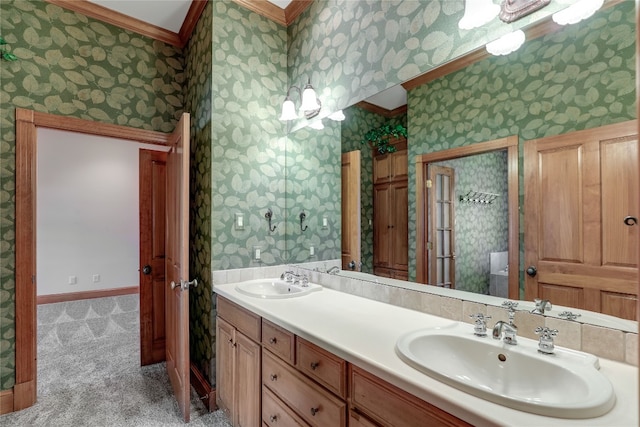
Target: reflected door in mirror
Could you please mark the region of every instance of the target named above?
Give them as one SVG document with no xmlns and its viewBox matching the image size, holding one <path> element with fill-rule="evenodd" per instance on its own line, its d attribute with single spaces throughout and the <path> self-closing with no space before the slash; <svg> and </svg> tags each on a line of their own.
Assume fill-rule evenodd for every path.
<svg viewBox="0 0 640 427">
<path fill-rule="evenodd" d="M 448 167 L 431 165 L 429 169 L 429 173 L 431 185 L 430 192 L 430 228 L 431 232 L 430 269 L 430 277 L 429 284 L 449 288 L 455 288 L 455 225 L 454 217 L 455 169 Z"/>
<path fill-rule="evenodd" d="M 525 277 L 526 299 L 541 298 L 550 300 L 555 304 L 586 309 L 629 319 L 636 320 L 637 282 L 637 225 L 628 225 L 624 219 L 629 216 L 637 217 L 638 193 L 637 129 L 635 121 L 601 127 L 525 142 L 525 264 L 537 268 L 537 275 Z"/>
<path fill-rule="evenodd" d="M 342 192 L 341 196 L 342 204 L 342 238 L 341 242 L 342 260 L 342 270 L 350 269 L 349 265 L 355 265 L 355 269 L 359 270 L 358 266 L 361 264 L 361 207 L 360 186 L 361 154 L 360 149 L 342 154 L 342 171 L 341 175 L 342 185 Z"/>
</svg>

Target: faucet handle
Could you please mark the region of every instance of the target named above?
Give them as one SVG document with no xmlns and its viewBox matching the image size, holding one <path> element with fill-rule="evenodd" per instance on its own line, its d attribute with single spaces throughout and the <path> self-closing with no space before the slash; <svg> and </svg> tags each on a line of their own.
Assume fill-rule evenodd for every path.
<svg viewBox="0 0 640 427">
<path fill-rule="evenodd" d="M 579 317 L 582 315 L 578 313 L 573 313 L 570 311 L 564 311 L 558 314 L 559 317 L 564 318 L 567 320 L 574 321 Z"/>
<path fill-rule="evenodd" d="M 542 327 L 538 326 L 535 330 L 535 333 L 540 336 L 538 346 L 538 352 L 545 354 L 553 354 L 554 350 L 554 337 L 558 335 L 558 329 L 551 329 L 547 327 Z"/>
<path fill-rule="evenodd" d="M 518 306 L 518 302 L 507 300 L 502 303 L 502 307 L 504 307 L 508 309 L 510 311 L 515 311 L 515 308 Z"/>
<path fill-rule="evenodd" d="M 536 314 L 544 314 L 546 310 L 547 311 L 552 309 L 552 305 L 550 301 L 545 299 L 537 298 L 534 299 L 535 307 L 531 312 L 531 313 Z"/>
<path fill-rule="evenodd" d="M 482 314 L 484 313 L 477 313 L 468 316 L 473 319 L 475 323 L 474 330 L 474 335 L 478 336 L 483 337 L 487 335 L 486 330 L 486 319 L 490 319 L 492 317 Z"/>
</svg>

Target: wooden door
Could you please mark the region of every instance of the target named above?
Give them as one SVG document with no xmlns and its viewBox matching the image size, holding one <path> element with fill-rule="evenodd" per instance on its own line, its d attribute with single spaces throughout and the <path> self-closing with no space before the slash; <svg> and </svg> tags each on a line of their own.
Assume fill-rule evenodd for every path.
<svg viewBox="0 0 640 427">
<path fill-rule="evenodd" d="M 342 269 L 349 269 L 348 264 L 354 260 L 357 269 L 360 264 L 361 258 L 361 198 L 360 190 L 361 154 L 360 149 L 342 154 L 342 173 L 341 177 L 342 183 L 342 229 L 341 233 L 342 237 L 341 247 L 342 255 Z"/>
<path fill-rule="evenodd" d="M 166 282 L 170 284 L 166 289 L 165 309 L 166 329 L 166 365 L 176 399 L 185 422 L 190 420 L 189 319 L 189 291 L 188 286 L 189 272 L 188 247 L 189 229 L 188 204 L 189 196 L 189 114 L 184 112 L 170 140 L 171 149 L 167 157 L 167 195 L 166 268 Z"/>
<path fill-rule="evenodd" d="M 454 214 L 455 172 L 453 168 L 432 165 L 428 168 L 432 187 L 429 190 L 429 216 L 431 249 L 429 253 L 431 267 L 429 284 L 449 288 L 455 288 L 455 218 Z"/>
<path fill-rule="evenodd" d="M 391 250 L 390 254 L 391 268 L 397 270 L 408 271 L 408 182 L 399 182 L 391 185 L 390 203 L 391 223 Z"/>
<path fill-rule="evenodd" d="M 525 270 L 525 296 L 528 301 L 537 297 L 551 300 L 555 304 L 585 309 L 631 319 L 636 319 L 637 281 L 637 241 L 638 225 L 625 225 L 626 216 L 638 218 L 638 193 L 637 130 L 634 121 L 530 141 L 525 144 Z"/>
<path fill-rule="evenodd" d="M 139 159 L 140 184 L 139 188 L 140 242 L 140 324 L 141 366 L 160 362 L 165 360 L 165 246 L 166 209 L 165 205 L 166 183 L 166 152 L 141 149 Z"/>
<path fill-rule="evenodd" d="M 389 200 L 390 188 L 388 184 L 375 185 L 373 199 L 374 204 L 373 217 L 373 224 L 374 228 L 373 233 L 374 258 L 373 262 L 375 267 L 389 268 L 391 263 L 390 256 L 390 235 L 391 231 L 390 224 L 390 211 Z"/>
</svg>

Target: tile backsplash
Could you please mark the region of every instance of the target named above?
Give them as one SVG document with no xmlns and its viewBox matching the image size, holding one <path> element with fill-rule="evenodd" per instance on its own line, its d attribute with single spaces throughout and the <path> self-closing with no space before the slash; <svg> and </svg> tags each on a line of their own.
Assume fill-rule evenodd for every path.
<svg viewBox="0 0 640 427">
<path fill-rule="evenodd" d="M 340 260 L 306 263 L 303 267 L 285 265 L 229 270 L 219 270 L 212 273 L 213 285 L 270 277 L 278 277 L 286 270 L 299 268 L 309 274 L 311 282 L 320 284 L 331 289 L 453 320 L 472 323 L 471 314 L 480 313 L 491 316 L 491 322 L 508 319 L 507 310 L 501 307 L 408 289 L 402 288 L 384 283 L 379 283 L 323 273 L 328 268 L 341 265 Z M 555 341 L 558 346 L 587 352 L 603 358 L 638 366 L 638 334 L 619 330 L 534 314 L 524 311 L 517 311 L 515 321 L 518 326 L 518 334 L 523 337 L 537 339 L 534 330 L 536 326 L 546 326 L 560 331 Z"/>
</svg>

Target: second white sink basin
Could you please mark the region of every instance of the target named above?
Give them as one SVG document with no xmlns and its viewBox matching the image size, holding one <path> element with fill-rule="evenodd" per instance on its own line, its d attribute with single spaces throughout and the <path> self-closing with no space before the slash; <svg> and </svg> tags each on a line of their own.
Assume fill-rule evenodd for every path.
<svg viewBox="0 0 640 427">
<path fill-rule="evenodd" d="M 561 418 L 593 418 L 607 413 L 615 404 L 615 395 L 611 383 L 599 370 L 598 360 L 594 355 L 556 347 L 554 355 L 544 355 L 537 352 L 537 341 L 519 337 L 517 346 L 508 345 L 489 336 L 483 338 L 473 335 L 473 325 L 456 323 L 446 327 L 425 329 L 409 333 L 400 338 L 396 345 L 396 352 L 405 363 L 440 381 L 481 398 L 515 409 L 542 415 Z"/>
<path fill-rule="evenodd" d="M 299 297 L 322 289 L 321 285 L 309 283 L 305 286 L 301 284 L 296 284 L 276 278 L 277 279 L 260 279 L 245 281 L 236 285 L 237 291 L 246 295 L 254 297 L 271 299 L 274 298 L 288 298 Z"/>
</svg>

